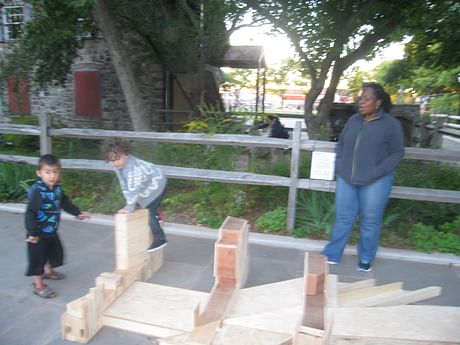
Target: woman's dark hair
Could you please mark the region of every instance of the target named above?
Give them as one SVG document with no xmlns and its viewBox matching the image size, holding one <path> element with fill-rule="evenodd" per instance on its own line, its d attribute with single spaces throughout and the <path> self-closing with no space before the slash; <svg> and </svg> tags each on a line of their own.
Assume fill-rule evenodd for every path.
<svg viewBox="0 0 460 345">
<path fill-rule="evenodd" d="M 373 82 L 369 82 L 367 83 L 363 83 L 362 88 L 363 89 L 368 88 L 372 89 L 377 99 L 381 101 L 381 109 L 382 107 L 385 112 L 390 112 L 392 105 L 391 99 L 389 95 L 380 84 Z"/>
</svg>

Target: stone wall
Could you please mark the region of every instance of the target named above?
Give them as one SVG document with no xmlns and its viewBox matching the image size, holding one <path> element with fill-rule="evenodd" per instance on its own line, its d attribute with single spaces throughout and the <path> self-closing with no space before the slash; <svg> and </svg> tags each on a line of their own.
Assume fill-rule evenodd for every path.
<svg viewBox="0 0 460 345">
<path fill-rule="evenodd" d="M 96 128 L 123 130 L 132 129 L 125 100 L 104 41 L 99 38 L 86 41 L 74 63 L 64 86 L 49 88 L 43 91 L 31 84 L 31 111 L 34 116 L 44 112 L 51 114 L 53 126 L 65 127 Z M 74 71 L 88 71 L 100 71 L 101 85 L 101 117 L 75 116 L 75 105 Z M 143 66 L 143 73 L 140 77 L 141 92 L 144 98 L 150 104 L 152 116 L 155 110 L 164 109 L 164 80 L 161 66 L 154 64 Z M 7 97 L 6 90 L 3 91 L 1 103 L 4 115 L 8 115 Z"/>
</svg>

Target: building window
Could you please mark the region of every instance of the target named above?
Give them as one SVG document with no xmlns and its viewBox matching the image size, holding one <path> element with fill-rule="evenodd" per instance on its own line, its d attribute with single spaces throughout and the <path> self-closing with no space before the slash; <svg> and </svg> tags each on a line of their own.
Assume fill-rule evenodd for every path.
<svg viewBox="0 0 460 345">
<path fill-rule="evenodd" d="M 8 103 L 9 111 L 11 115 L 30 115 L 30 98 L 29 85 L 27 80 L 16 78 L 11 77 L 8 81 Z"/>
<path fill-rule="evenodd" d="M 23 1 L 5 1 L 3 4 L 3 8 L 1 8 L 1 25 L 0 40 L 5 41 L 13 41 L 18 39 L 22 37 L 25 18 L 24 15 L 24 6 Z"/>
<path fill-rule="evenodd" d="M 74 71 L 75 91 L 75 112 L 76 116 L 82 116 L 101 117 L 101 98 L 100 71 Z"/>
</svg>

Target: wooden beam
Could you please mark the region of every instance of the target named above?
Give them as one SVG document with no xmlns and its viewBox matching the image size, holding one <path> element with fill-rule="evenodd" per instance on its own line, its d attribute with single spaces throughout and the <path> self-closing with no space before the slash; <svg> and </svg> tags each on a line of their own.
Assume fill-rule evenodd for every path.
<svg viewBox="0 0 460 345">
<path fill-rule="evenodd" d="M 337 308 L 335 312 L 333 332 L 333 344 L 363 344 L 370 345 L 393 344 L 415 345 L 438 344 L 460 344 L 460 307 L 451 307 L 412 305 L 398 306 L 365 308 Z"/>
<path fill-rule="evenodd" d="M 383 285 L 370 287 L 366 289 L 361 289 L 340 294 L 339 297 L 339 304 L 341 307 L 350 306 L 354 306 L 360 303 L 364 300 L 378 296 L 393 294 L 398 293 L 402 291 L 402 282 L 396 282 Z"/>
</svg>

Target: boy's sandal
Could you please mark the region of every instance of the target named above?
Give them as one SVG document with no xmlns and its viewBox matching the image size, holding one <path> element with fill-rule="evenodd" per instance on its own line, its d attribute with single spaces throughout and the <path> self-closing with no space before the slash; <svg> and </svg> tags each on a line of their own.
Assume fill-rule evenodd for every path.
<svg viewBox="0 0 460 345">
<path fill-rule="evenodd" d="M 56 292 L 50 289 L 47 285 L 42 285 L 44 286 L 40 289 L 34 287 L 34 294 L 42 298 L 47 298 L 45 299 L 57 297 L 56 296 Z"/>
<path fill-rule="evenodd" d="M 50 274 L 43 274 L 42 278 L 44 279 L 57 280 L 61 280 L 65 278 L 66 278 L 65 274 L 55 271 L 54 271 Z"/>
</svg>

